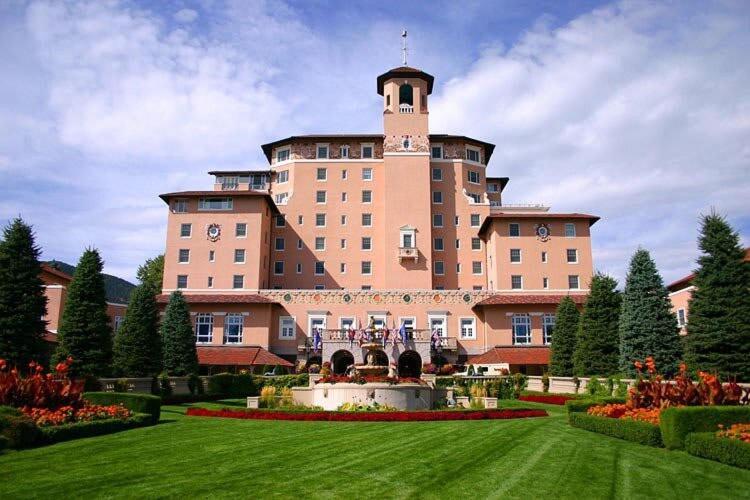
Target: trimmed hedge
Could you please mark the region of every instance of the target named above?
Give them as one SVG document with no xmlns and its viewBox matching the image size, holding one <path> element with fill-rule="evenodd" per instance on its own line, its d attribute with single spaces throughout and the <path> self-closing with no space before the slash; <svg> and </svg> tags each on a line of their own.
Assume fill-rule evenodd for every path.
<svg viewBox="0 0 750 500">
<path fill-rule="evenodd" d="M 611 397 L 607 397 L 603 398 L 598 398 L 594 399 L 590 398 L 575 400 L 570 400 L 565 403 L 566 408 L 569 415 L 573 413 L 580 412 L 584 413 L 592 406 L 608 404 L 623 404 L 626 402 L 626 398 Z"/>
<path fill-rule="evenodd" d="M 79 422 L 54 426 L 40 427 L 41 441 L 45 444 L 51 444 L 69 440 L 102 435 L 129 429 L 151 425 L 155 423 L 152 414 L 136 413 L 130 418 L 125 420 L 117 419 L 98 420 L 87 422 Z"/>
<path fill-rule="evenodd" d="M 0 436 L 0 453 L 1 451 L 8 447 L 9 441 L 5 436 Z"/>
<path fill-rule="evenodd" d="M 157 396 L 139 393 L 94 392 L 88 392 L 83 394 L 83 398 L 93 404 L 100 405 L 112 405 L 121 404 L 128 409 L 135 413 L 145 413 L 151 415 L 152 423 L 156 424 L 160 419 L 161 398 Z"/>
<path fill-rule="evenodd" d="M 259 390 L 252 375 L 248 374 L 238 374 L 222 373 L 209 377 L 207 385 L 207 394 L 218 395 L 233 397 L 240 397 L 253 396 L 258 394 Z"/>
<path fill-rule="evenodd" d="M 6 438 L 8 447 L 16 449 L 32 446 L 37 440 L 39 436 L 39 431 L 33 420 L 24 415 L 17 415 L 6 413 L 0 415 L 0 434 Z"/>
<path fill-rule="evenodd" d="M 693 407 L 667 408 L 662 411 L 660 417 L 660 426 L 664 444 L 669 449 L 680 449 L 684 447 L 684 440 L 689 433 L 713 431 L 717 431 L 719 423 L 728 426 L 737 423 L 750 422 L 750 407 L 746 406 L 695 406 Z"/>
<path fill-rule="evenodd" d="M 569 413 L 569 421 L 572 426 L 617 438 L 626 440 L 650 446 L 662 447 L 662 439 L 660 430 L 658 426 L 646 422 L 623 419 L 617 419 L 591 415 L 581 412 Z"/>
<path fill-rule="evenodd" d="M 725 464 L 743 468 L 750 469 L 750 443 L 746 443 L 741 440 L 718 437 L 712 432 L 701 432 L 699 433 L 689 433 L 684 440 L 684 447 L 687 452 L 692 455 L 720 462 Z"/>
</svg>

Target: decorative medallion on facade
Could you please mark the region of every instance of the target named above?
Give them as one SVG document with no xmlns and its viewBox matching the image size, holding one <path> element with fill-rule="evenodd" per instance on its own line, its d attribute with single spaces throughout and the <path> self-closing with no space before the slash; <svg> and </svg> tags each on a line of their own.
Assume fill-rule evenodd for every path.
<svg viewBox="0 0 750 500">
<path fill-rule="evenodd" d="M 207 226 L 207 239 L 213 242 L 219 241 L 221 234 L 221 225 L 214 223 Z"/>
<path fill-rule="evenodd" d="M 539 240 L 545 242 L 550 239 L 550 230 L 548 225 L 544 223 L 535 225 L 535 232 Z"/>
<path fill-rule="evenodd" d="M 408 294 L 404 294 L 402 298 L 402 300 L 405 302 L 403 303 L 409 304 L 412 300 L 411 296 Z"/>
<path fill-rule="evenodd" d="M 259 290 L 259 295 L 277 302 L 308 304 L 312 305 L 327 304 L 407 304 L 471 304 L 479 302 L 493 295 L 493 293 L 487 290 L 476 291 L 456 290 L 437 291 L 433 290 L 411 290 L 406 293 L 404 291 L 368 290 Z"/>
</svg>

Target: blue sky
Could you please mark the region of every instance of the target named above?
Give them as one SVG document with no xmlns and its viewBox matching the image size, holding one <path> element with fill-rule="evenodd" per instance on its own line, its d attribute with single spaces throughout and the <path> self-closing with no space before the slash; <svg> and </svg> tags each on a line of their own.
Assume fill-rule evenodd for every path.
<svg viewBox="0 0 750 500">
<path fill-rule="evenodd" d="M 138 263 L 163 251 L 166 208 L 156 195 L 162 192 L 209 187 L 207 170 L 264 167 L 260 144 L 299 133 L 380 132 L 380 100 L 375 91 L 375 76 L 400 63 L 400 29 L 409 29 L 410 63 L 436 76 L 430 119 L 432 132 L 470 135 L 497 145 L 488 172 L 511 177 L 505 196 L 507 202 L 542 202 L 559 211 L 583 211 L 603 216 L 593 229 L 595 266 L 623 280 L 630 255 L 639 245 L 651 250 L 667 282 L 694 268 L 698 217 L 714 207 L 739 230 L 746 245 L 750 242 L 750 6 L 747 2 L 332 2 L 172 1 L 158 2 L 4 1 L 0 11 L 0 223 L 20 214 L 34 225 L 45 256 L 74 263 L 86 245 L 100 248 L 110 273 L 133 279 Z"/>
</svg>

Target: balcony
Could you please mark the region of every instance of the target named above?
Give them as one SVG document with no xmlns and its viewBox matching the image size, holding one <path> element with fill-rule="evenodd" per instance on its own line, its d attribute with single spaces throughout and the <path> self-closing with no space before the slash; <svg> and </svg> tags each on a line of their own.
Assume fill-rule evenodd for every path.
<svg viewBox="0 0 750 500">
<path fill-rule="evenodd" d="M 402 114 L 413 114 L 414 112 L 414 107 L 411 105 L 405 103 L 399 105 L 399 112 Z"/>
<path fill-rule="evenodd" d="M 346 330 L 334 329 L 327 329 L 322 331 L 321 335 L 323 344 L 332 343 L 349 342 Z M 408 332 L 408 343 L 431 343 L 431 331 L 427 329 L 413 329 Z M 457 339 L 453 337 L 441 337 L 441 349 L 447 351 L 453 351 L 457 350 Z M 304 336 L 298 339 L 298 351 L 302 352 L 313 349 L 313 341 L 311 337 Z M 383 332 L 379 330 L 371 333 L 371 342 L 382 342 Z M 391 330 L 391 334 L 397 334 L 397 330 Z M 354 341 L 355 346 L 359 345 L 358 341 Z"/>
<path fill-rule="evenodd" d="M 398 251 L 398 255 L 399 261 L 410 259 L 414 261 L 418 261 L 419 256 L 418 251 L 416 247 L 399 247 Z"/>
</svg>

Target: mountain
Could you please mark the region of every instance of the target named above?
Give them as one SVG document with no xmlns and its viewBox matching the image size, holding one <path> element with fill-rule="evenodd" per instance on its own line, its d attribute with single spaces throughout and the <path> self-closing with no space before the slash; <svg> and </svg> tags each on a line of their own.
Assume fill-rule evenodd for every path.
<svg viewBox="0 0 750 500">
<path fill-rule="evenodd" d="M 103 274 L 105 284 L 106 298 L 108 302 L 120 303 L 127 304 L 131 292 L 135 287 L 135 285 L 121 278 L 111 275 Z M 59 261 L 52 260 L 45 262 L 48 265 L 72 276 L 75 271 L 75 266 Z"/>
</svg>

